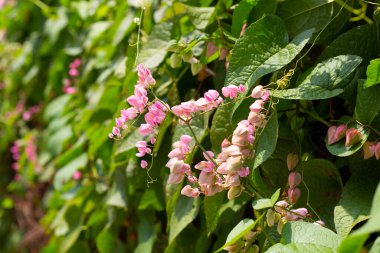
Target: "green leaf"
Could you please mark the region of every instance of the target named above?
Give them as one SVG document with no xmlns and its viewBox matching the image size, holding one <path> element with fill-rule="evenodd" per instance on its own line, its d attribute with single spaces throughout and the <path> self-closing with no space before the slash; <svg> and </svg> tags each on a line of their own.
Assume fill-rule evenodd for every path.
<svg viewBox="0 0 380 253">
<path fill-rule="evenodd" d="M 173 25 L 174 23 L 170 19 L 166 21 L 156 25 L 153 29 L 147 40 L 147 44 L 144 44 L 138 57 L 138 62 L 143 63 L 146 67 L 151 68 L 155 68 L 161 64 L 165 58 L 167 51 L 166 49 L 168 45 L 168 43 L 171 39 Z"/>
<path fill-rule="evenodd" d="M 255 199 L 252 204 L 253 208 L 256 210 L 262 209 L 269 208 L 273 207 L 277 201 L 280 195 L 281 189 L 280 187 L 272 196 L 270 199 L 266 198 L 259 199 Z"/>
<path fill-rule="evenodd" d="M 299 170 L 302 175 L 302 183 L 299 187 L 301 190 L 301 197 L 297 203 L 297 207 L 308 207 L 307 203 L 315 210 L 319 216 L 328 226 L 333 225 L 333 214 L 334 208 L 339 201 L 342 190 L 342 184 L 339 172 L 338 171 L 334 164 L 327 160 L 321 159 L 311 159 L 307 161 L 301 162 L 299 166 Z M 314 215 L 314 213 L 309 208 L 309 212 Z"/>
<path fill-rule="evenodd" d="M 257 5 L 260 0 L 243 0 L 236 6 L 233 13 L 231 31 L 233 36 L 238 37 L 239 37 L 243 24 L 245 23 L 249 14 L 253 8 Z"/>
<path fill-rule="evenodd" d="M 330 253 L 336 252 L 340 243 L 340 239 L 335 233 L 328 229 L 316 224 L 299 221 L 289 222 L 284 225 L 282 232 L 282 236 L 281 243 L 276 244 L 267 250 L 268 253 L 281 252 L 319 252 L 323 253 L 332 252 Z"/>
<path fill-rule="evenodd" d="M 365 80 L 359 80 L 358 84 L 357 93 L 356 105 L 355 109 L 354 116 L 359 122 L 369 125 L 373 120 L 376 116 L 380 108 L 380 104 L 378 100 L 380 97 L 380 86 L 377 86 L 365 88 Z"/>
<path fill-rule="evenodd" d="M 54 187 L 58 190 L 62 188 L 63 183 L 71 179 L 74 173 L 78 170 L 85 167 L 86 166 L 88 161 L 88 157 L 86 153 L 84 153 L 72 160 L 63 167 L 59 169 L 54 178 Z"/>
<path fill-rule="evenodd" d="M 190 20 L 196 28 L 196 29 L 200 30 L 204 30 L 207 26 L 209 24 L 213 21 L 212 17 L 214 14 L 215 7 L 196 7 L 185 5 L 186 11 L 187 14 Z"/>
<path fill-rule="evenodd" d="M 116 243 L 116 234 L 113 233 L 108 225 L 101 231 L 96 238 L 96 246 L 100 253 L 104 253 L 113 252 L 115 251 Z"/>
<path fill-rule="evenodd" d="M 334 9 L 333 0 L 289 0 L 278 3 L 278 9 L 277 14 L 283 19 L 291 37 L 297 34 L 301 31 L 311 28 L 316 28 L 316 31 L 321 31 L 330 22 L 336 21 L 337 22 L 333 25 L 337 27 L 331 27 L 331 29 L 325 32 L 337 33 L 342 25 L 340 21 L 345 21 L 347 17 L 343 16 L 343 20 L 335 20 L 339 10 L 341 7 L 337 4 Z M 339 14 L 344 15 L 344 10 Z M 334 11 L 338 11 L 335 14 Z M 332 19 L 334 16 L 334 20 Z"/>
<path fill-rule="evenodd" d="M 366 128 L 361 127 L 360 125 L 355 123 L 354 125 L 350 125 L 349 127 L 353 127 L 359 130 L 359 131 L 362 135 L 361 141 L 349 147 L 345 147 L 345 138 L 344 138 L 338 142 L 330 145 L 328 145 L 327 140 L 327 135 L 325 139 L 327 149 L 328 149 L 331 154 L 342 157 L 349 156 L 360 150 L 360 149 L 364 144 L 368 138 L 370 131 Z"/>
<path fill-rule="evenodd" d="M 214 151 L 219 151 L 221 150 L 221 146 L 220 146 L 224 139 L 231 135 L 236 126 L 233 124 L 232 119 L 232 112 L 233 104 L 227 104 L 229 105 L 222 106 L 217 109 L 213 117 L 212 122 L 210 133 L 210 137 L 212 145 Z"/>
<path fill-rule="evenodd" d="M 343 238 L 347 236 L 353 227 L 360 222 L 368 219 L 370 212 L 373 194 L 374 194 L 378 183 L 380 179 L 380 171 L 371 166 L 366 166 L 362 162 L 360 170 L 356 170 L 344 187 L 341 200 L 334 210 L 334 221 L 336 230 L 339 236 Z"/>
<path fill-rule="evenodd" d="M 339 85 L 347 76 L 353 72 L 360 63 L 362 59 L 361 57 L 353 55 L 341 55 L 327 60 L 316 65 L 297 88 L 282 90 L 276 90 L 272 92 L 272 95 L 276 97 L 288 99 L 302 99 L 306 100 L 325 99 L 338 95 L 343 92 L 343 87 Z"/>
<path fill-rule="evenodd" d="M 113 182 L 112 187 L 109 191 L 108 194 L 107 201 L 107 205 L 125 208 L 127 207 L 127 198 L 126 194 L 127 190 L 126 188 L 127 186 L 127 182 L 126 178 L 125 169 L 119 167 L 115 169 Z"/>
<path fill-rule="evenodd" d="M 267 160 L 274 151 L 276 147 L 278 135 L 278 125 L 277 112 L 273 111 L 265 127 L 255 141 L 257 141 L 256 147 L 255 150 L 254 163 L 252 169 L 254 169 L 261 165 L 261 164 Z"/>
<path fill-rule="evenodd" d="M 373 200 L 369 220 L 361 227 L 352 234 L 354 235 L 367 234 L 371 233 L 378 232 L 380 231 L 380 184 L 378 184 L 376 191 L 373 197 Z"/>
<path fill-rule="evenodd" d="M 220 210 L 223 204 L 224 196 L 225 198 L 225 194 L 224 192 L 220 192 L 213 196 L 205 196 L 204 201 L 204 209 L 206 220 L 206 226 L 207 234 L 210 235 L 215 229 L 217 227 L 220 215 Z"/>
<path fill-rule="evenodd" d="M 369 253 L 376 253 L 380 252 L 380 237 L 378 237 L 373 244 L 373 245 L 370 250 Z"/>
<path fill-rule="evenodd" d="M 367 233 L 362 235 L 352 236 L 346 238 L 342 241 L 338 251 L 340 253 L 360 253 L 363 245 L 364 244 L 368 237 Z"/>
<path fill-rule="evenodd" d="M 375 59 L 371 61 L 370 60 L 370 64 L 367 68 L 367 79 L 364 86 L 369 87 L 380 83 L 380 59 Z"/>
<path fill-rule="evenodd" d="M 169 239 L 169 244 L 175 239 L 177 235 L 191 223 L 196 217 L 198 213 L 200 203 L 199 198 L 191 198 L 181 195 L 178 199 L 174 208 L 174 212 L 172 214 L 170 222 Z"/>
<path fill-rule="evenodd" d="M 267 74 L 280 69 L 292 61 L 298 54 L 310 39 L 314 31 L 313 29 L 308 30 L 301 33 L 294 38 L 292 42 L 288 44 L 288 36 L 282 20 L 275 16 L 266 16 L 249 26 L 242 37 L 238 39 L 233 49 L 226 79 L 225 85 L 233 84 L 237 85 L 241 84 L 245 84 L 247 88 L 251 88 L 259 78 Z"/>
<path fill-rule="evenodd" d="M 154 243 L 157 237 L 155 226 L 154 215 L 154 213 L 142 213 L 142 215 L 139 226 L 138 227 L 138 244 L 134 252 L 135 253 L 147 253 L 152 252 Z"/>
<path fill-rule="evenodd" d="M 264 215 L 263 213 L 255 222 L 253 219 L 249 219 L 247 218 L 239 222 L 231 231 L 228 235 L 228 236 L 225 243 L 217 252 L 223 250 L 223 248 L 224 248 L 232 244 L 242 237 L 248 232 L 253 229 L 256 225 L 262 218 Z"/>
</svg>

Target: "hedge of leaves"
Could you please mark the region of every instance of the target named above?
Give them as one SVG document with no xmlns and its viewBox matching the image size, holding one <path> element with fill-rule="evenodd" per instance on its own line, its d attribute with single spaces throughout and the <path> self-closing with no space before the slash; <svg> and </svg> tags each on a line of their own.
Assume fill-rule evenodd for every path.
<svg viewBox="0 0 380 253">
<path fill-rule="evenodd" d="M 0 224 L 1 252 L 218 252 L 380 252 L 380 58 L 380 1 L 350 0 L 184 0 L 180 1 L 92 0 L 85 1 L 55 0 L 0 0 Z"/>
</svg>

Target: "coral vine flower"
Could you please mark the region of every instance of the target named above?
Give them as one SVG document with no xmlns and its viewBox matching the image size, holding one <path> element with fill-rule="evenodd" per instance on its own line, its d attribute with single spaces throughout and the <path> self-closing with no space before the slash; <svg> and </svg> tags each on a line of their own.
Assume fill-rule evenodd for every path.
<svg viewBox="0 0 380 253">
<path fill-rule="evenodd" d="M 366 141 L 363 146 L 364 158 L 366 160 L 374 156 L 375 154 L 376 147 L 376 143 L 372 142 L 370 142 Z"/>
<path fill-rule="evenodd" d="M 77 181 L 78 180 L 82 177 L 82 173 L 80 171 L 76 171 L 76 173 L 75 171 L 72 177 L 73 179 Z"/>
<path fill-rule="evenodd" d="M 293 170 L 298 164 L 299 162 L 299 158 L 297 154 L 289 153 L 287 156 L 287 167 L 289 171 Z"/>
<path fill-rule="evenodd" d="M 236 98 L 239 93 L 241 93 L 245 92 L 246 89 L 244 85 L 237 86 L 233 85 L 228 85 L 227 87 L 223 87 L 222 89 L 222 93 L 224 97 L 232 99 Z"/>
<path fill-rule="evenodd" d="M 294 188 L 299 185 L 302 181 L 302 177 L 300 173 L 296 172 L 291 172 L 288 177 L 288 181 L 289 185 L 290 188 Z"/>
<path fill-rule="evenodd" d="M 147 168 L 148 164 L 145 160 L 141 160 L 140 167 L 144 169 Z"/>
<path fill-rule="evenodd" d="M 137 157 L 143 157 L 146 153 L 151 154 L 151 150 L 147 145 L 146 141 L 138 141 L 135 146 L 136 146 L 139 152 L 139 153 L 136 154 Z"/>
<path fill-rule="evenodd" d="M 362 135 L 357 129 L 353 128 L 349 128 L 346 132 L 346 141 L 345 145 L 346 147 L 350 147 L 355 144 L 359 142 L 360 142 L 363 136 Z"/>
<path fill-rule="evenodd" d="M 199 189 L 197 188 L 193 188 L 189 185 L 187 185 L 181 190 L 181 194 L 186 196 L 195 198 L 199 196 L 200 194 Z"/>
<path fill-rule="evenodd" d="M 137 67 L 138 75 L 139 79 L 138 81 L 138 85 L 143 86 L 141 87 L 147 88 L 150 86 L 154 85 L 156 82 L 154 78 L 152 76 L 150 70 L 143 65 L 144 64 L 139 64 Z"/>
</svg>

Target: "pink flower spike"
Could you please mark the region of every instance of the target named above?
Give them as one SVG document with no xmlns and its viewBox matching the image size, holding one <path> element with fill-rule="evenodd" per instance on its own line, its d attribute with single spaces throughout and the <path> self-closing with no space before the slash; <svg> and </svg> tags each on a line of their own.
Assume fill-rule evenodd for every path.
<svg viewBox="0 0 380 253">
<path fill-rule="evenodd" d="M 300 173 L 296 172 L 291 172 L 288 177 L 288 181 L 290 188 L 294 188 L 299 185 L 302 181 L 302 177 Z"/>
<path fill-rule="evenodd" d="M 140 166 L 142 166 L 140 167 L 144 169 L 147 168 L 148 164 L 145 160 L 141 160 Z"/>
<path fill-rule="evenodd" d="M 264 101 L 260 99 L 258 99 L 249 107 L 251 112 L 255 112 L 258 113 L 262 110 L 264 105 Z"/>
<path fill-rule="evenodd" d="M 78 180 L 82 177 L 82 173 L 80 171 L 76 171 L 73 175 L 72 178 L 77 181 Z"/>
<path fill-rule="evenodd" d="M 355 144 L 359 142 L 362 138 L 362 135 L 357 129 L 353 128 L 349 128 L 346 132 L 346 141 L 345 145 L 346 147 L 350 147 Z"/>
</svg>

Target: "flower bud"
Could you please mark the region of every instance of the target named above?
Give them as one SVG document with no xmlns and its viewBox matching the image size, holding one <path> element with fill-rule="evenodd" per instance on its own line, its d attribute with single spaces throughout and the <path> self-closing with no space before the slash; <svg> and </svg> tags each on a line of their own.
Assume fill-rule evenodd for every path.
<svg viewBox="0 0 380 253">
<path fill-rule="evenodd" d="M 298 188 L 290 188 L 288 191 L 288 195 L 289 201 L 292 205 L 293 204 L 297 202 L 301 195 L 301 190 Z"/>
<path fill-rule="evenodd" d="M 366 141 L 363 146 L 364 158 L 366 160 L 374 156 L 375 154 L 376 145 L 375 143 Z"/>
<path fill-rule="evenodd" d="M 289 210 L 292 212 L 287 212 L 285 219 L 288 221 L 294 221 L 306 218 L 307 214 L 308 214 L 308 210 L 305 208 L 297 208 L 299 209 L 295 209 Z"/>
<path fill-rule="evenodd" d="M 299 185 L 302 181 L 302 177 L 300 173 L 296 172 L 291 172 L 288 177 L 288 181 L 289 185 L 290 188 L 294 188 Z"/>
<path fill-rule="evenodd" d="M 232 186 L 229 190 L 227 195 L 229 200 L 232 200 L 240 195 L 243 189 L 243 187 L 239 186 Z"/>
<path fill-rule="evenodd" d="M 355 144 L 359 142 L 360 142 L 361 138 L 362 140 L 362 135 L 358 130 L 354 128 L 351 128 L 346 131 L 346 141 L 345 145 L 346 147 L 350 147 Z"/>
<path fill-rule="evenodd" d="M 380 142 L 378 142 L 375 147 L 374 149 L 376 158 L 378 160 L 380 160 Z"/>
<path fill-rule="evenodd" d="M 328 130 L 328 145 L 330 145 L 337 142 L 344 137 L 346 132 L 347 128 L 345 124 L 342 124 L 337 127 L 338 126 L 331 126 Z"/>
<path fill-rule="evenodd" d="M 298 164 L 299 163 L 299 159 L 298 155 L 293 153 L 289 153 L 287 156 L 287 166 L 289 171 L 293 170 Z"/>
</svg>

